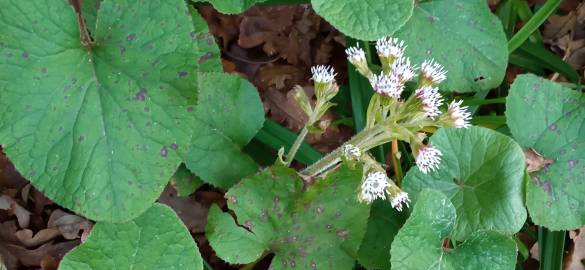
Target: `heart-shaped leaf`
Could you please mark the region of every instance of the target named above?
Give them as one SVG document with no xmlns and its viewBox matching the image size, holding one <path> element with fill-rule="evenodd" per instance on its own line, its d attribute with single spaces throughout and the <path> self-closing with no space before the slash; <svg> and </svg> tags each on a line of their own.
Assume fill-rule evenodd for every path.
<svg viewBox="0 0 585 270">
<path fill-rule="evenodd" d="M 465 241 L 454 248 L 445 248 L 444 241 L 451 233 L 457 221 L 456 210 L 448 198 L 438 191 L 426 190 L 419 194 L 419 199 L 415 205 L 411 215 L 394 239 L 391 249 L 391 261 L 392 269 L 408 270 L 435 269 L 455 270 L 464 269 L 475 270 L 475 269 L 510 270 L 515 269 L 517 249 L 514 240 L 504 235 L 491 231 L 477 231 Z"/>
<path fill-rule="evenodd" d="M 404 223 L 407 215 L 406 211 L 400 212 L 394 209 L 391 205 L 389 201 L 383 200 L 376 200 L 372 205 L 366 233 L 360 247 L 358 254 L 358 263 L 368 269 L 390 269 L 390 250 L 391 244 L 395 236 Z"/>
<path fill-rule="evenodd" d="M 417 167 L 413 167 L 407 174 L 404 180 L 403 188 L 411 195 L 413 202 L 420 198 L 419 193 L 426 188 L 442 191 L 449 198 L 456 209 L 458 218 L 452 233 L 452 237 L 457 240 L 463 240 L 471 236 L 478 230 L 493 230 L 508 234 L 513 234 L 519 231 L 525 222 L 527 215 L 523 200 L 523 185 L 525 162 L 522 150 L 518 144 L 510 138 L 495 131 L 478 127 L 473 127 L 466 129 L 442 129 L 430 138 L 430 143 L 439 149 L 443 155 L 439 170 L 424 175 Z"/>
<path fill-rule="evenodd" d="M 96 270 L 127 269 L 203 269 L 202 260 L 196 245 L 187 229 L 172 209 L 160 204 L 154 204 L 151 208 L 133 220 L 125 223 L 105 223 L 98 222 L 85 242 L 67 254 L 60 263 L 59 270 L 76 270 L 87 269 Z"/>
<path fill-rule="evenodd" d="M 338 0 L 334 1 L 328 0 L 312 0 L 311 2 L 316 12 L 340 31 L 345 34 L 354 38 L 364 40 L 375 40 L 392 34 L 406 23 L 412 14 L 415 0 L 395 0 L 391 1 L 371 0 Z"/>
<path fill-rule="evenodd" d="M 569 230 L 578 228 L 585 224 L 585 157 L 585 95 L 533 75 L 522 75 L 517 78 L 511 87 L 507 102 L 507 122 L 511 132 L 523 148 L 532 149 L 544 157 L 554 162 L 537 172 L 531 173 L 531 178 L 527 186 L 526 204 L 532 219 L 536 224 L 545 226 L 552 230 Z"/>
<path fill-rule="evenodd" d="M 353 170 L 344 166 L 324 179 L 319 179 L 303 192 L 303 182 L 294 170 L 279 165 L 275 165 L 250 178 L 245 179 L 232 188 L 226 195 L 229 207 L 236 214 L 239 227 L 228 213 L 223 213 L 216 206 L 210 209 L 207 231 L 207 236 L 212 247 L 221 258 L 232 264 L 250 263 L 256 260 L 264 253 L 275 253 L 270 269 L 287 269 L 291 268 L 304 269 L 352 269 L 358 249 L 365 232 L 369 211 L 369 206 L 357 202 L 356 192 L 362 175 L 361 170 Z"/>
<path fill-rule="evenodd" d="M 253 138 L 264 123 L 264 113 L 262 104 L 256 88 L 249 82 L 236 75 L 230 75 L 222 73 L 202 73 L 199 79 L 200 99 L 196 111 L 197 122 L 188 156 L 186 162 L 187 167 L 204 181 L 213 185 L 227 189 L 243 177 L 253 174 L 258 171 L 258 166 L 251 157 L 240 150 Z"/>
<path fill-rule="evenodd" d="M 408 55 L 412 57 L 415 63 L 420 63 L 427 59 L 433 58 L 445 66 L 448 71 L 448 78 L 441 86 L 443 90 L 462 92 L 470 92 L 494 88 L 503 81 L 508 60 L 507 40 L 501 22 L 490 10 L 486 1 L 482 0 L 423 0 L 417 2 L 413 15 L 407 23 L 394 35 L 404 40 L 408 46 L 406 50 Z"/>
<path fill-rule="evenodd" d="M 101 2 L 92 36 L 81 34 L 75 10 L 64 0 L 47 2 L 31 1 L 0 0 L 0 94 L 0 142 L 17 169 L 48 197 L 59 204 L 95 220 L 114 221 L 126 221 L 145 211 L 159 195 L 170 177 L 186 155 L 195 121 L 197 59 L 211 52 L 198 49 L 200 33 L 196 32 L 185 2 L 181 0 L 157 1 L 106 0 Z M 199 31 L 205 30 L 205 26 L 198 26 Z"/>
</svg>

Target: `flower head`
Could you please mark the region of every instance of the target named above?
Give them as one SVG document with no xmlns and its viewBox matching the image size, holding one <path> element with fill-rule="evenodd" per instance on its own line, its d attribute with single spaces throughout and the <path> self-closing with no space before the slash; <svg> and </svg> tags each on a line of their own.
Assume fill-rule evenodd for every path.
<svg viewBox="0 0 585 270">
<path fill-rule="evenodd" d="M 424 80 L 431 82 L 433 84 L 438 84 L 445 80 L 447 72 L 442 65 L 438 63 L 433 59 L 429 60 L 426 60 L 422 63 L 421 68 L 421 76 L 422 76 Z"/>
<path fill-rule="evenodd" d="M 415 75 L 415 71 L 416 69 L 415 67 L 411 65 L 410 59 L 407 57 L 399 57 L 393 62 L 392 67 L 392 74 L 402 83 L 404 83 L 413 79 Z"/>
<path fill-rule="evenodd" d="M 433 119 L 442 113 L 440 112 L 439 108 L 443 103 L 443 99 L 439 92 L 438 88 L 430 86 L 423 86 L 415 91 L 415 96 L 421 101 L 422 105 L 422 109 L 429 118 Z"/>
<path fill-rule="evenodd" d="M 360 63 L 366 61 L 365 53 L 364 50 L 358 47 L 350 47 L 345 50 L 348 59 L 352 64 L 357 65 L 354 63 Z"/>
<path fill-rule="evenodd" d="M 351 144 L 347 144 L 343 146 L 343 156 L 348 160 L 359 160 L 361 156 L 361 152 L 359 148 Z"/>
<path fill-rule="evenodd" d="M 408 207 L 410 200 L 408 195 L 409 194 L 403 191 L 400 191 L 395 194 L 392 194 L 395 196 L 391 196 L 391 203 L 392 207 L 399 211 L 402 211 L 403 209 L 402 205 L 404 204 Z"/>
<path fill-rule="evenodd" d="M 400 81 L 397 77 L 390 75 L 386 75 L 382 74 L 380 75 L 374 75 L 370 78 L 370 82 L 373 88 L 377 93 L 398 99 L 399 99 L 404 89 L 404 84 L 400 82 Z"/>
<path fill-rule="evenodd" d="M 314 66 L 311 68 L 312 78 L 316 83 L 322 83 L 327 84 L 333 82 L 335 78 L 336 74 L 333 68 L 329 66 L 323 65 L 317 65 L 319 66 Z"/>
<path fill-rule="evenodd" d="M 361 202 L 372 203 L 374 200 L 379 198 L 384 199 L 386 198 L 386 193 L 389 186 L 388 178 L 385 173 L 378 171 L 368 173 L 361 185 L 359 194 L 358 195 L 358 200 Z"/>
<path fill-rule="evenodd" d="M 438 149 L 431 145 L 423 145 L 418 151 L 416 155 L 416 163 L 421 172 L 425 174 L 435 170 L 439 167 L 441 160 L 442 153 Z"/>
<path fill-rule="evenodd" d="M 400 39 L 394 38 L 386 37 L 378 40 L 377 41 L 375 46 L 379 56 L 386 58 L 392 57 L 390 58 L 398 58 L 402 56 L 406 47 L 403 41 L 398 40 Z"/>
<path fill-rule="evenodd" d="M 468 106 L 461 106 L 461 105 L 463 101 L 461 100 L 457 100 L 459 101 L 453 101 L 449 104 L 447 113 L 456 128 L 468 128 L 470 125 L 469 121 L 471 120 L 471 115 L 467 110 Z"/>
</svg>

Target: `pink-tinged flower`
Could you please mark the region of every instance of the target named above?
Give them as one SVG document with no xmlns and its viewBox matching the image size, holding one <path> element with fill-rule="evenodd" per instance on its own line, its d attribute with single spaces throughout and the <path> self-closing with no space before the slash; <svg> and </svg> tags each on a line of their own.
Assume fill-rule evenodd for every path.
<svg viewBox="0 0 585 270">
<path fill-rule="evenodd" d="M 419 148 L 416 157 L 416 164 L 420 171 L 426 174 L 437 169 L 441 163 L 441 159 L 442 153 L 438 149 L 431 145 L 424 145 Z"/>
<path fill-rule="evenodd" d="M 361 184 L 360 191 L 358 195 L 358 200 L 369 204 L 378 198 L 382 199 L 386 199 L 386 193 L 389 186 L 389 179 L 386 174 L 382 172 L 377 171 L 368 173 L 366 177 Z"/>
<path fill-rule="evenodd" d="M 445 80 L 447 72 L 442 65 L 438 63 L 433 59 L 429 60 L 426 60 L 422 63 L 421 68 L 421 75 L 424 79 L 433 83 L 434 84 L 438 84 Z"/>
<path fill-rule="evenodd" d="M 407 57 L 400 57 L 395 60 L 392 65 L 392 75 L 396 77 L 402 83 L 404 83 L 411 80 L 415 77 L 415 72 L 416 68 L 415 67 L 411 65 L 410 59 Z"/>
<path fill-rule="evenodd" d="M 333 68 L 329 66 L 323 65 L 319 65 L 317 66 L 313 66 L 311 69 L 312 75 L 312 79 L 317 83 L 323 83 L 327 84 L 333 82 L 335 78 L 336 74 Z"/>
<path fill-rule="evenodd" d="M 422 105 L 422 109 L 429 118 L 434 119 L 441 114 L 439 108 L 443 103 L 443 99 L 439 92 L 438 88 L 430 86 L 424 86 L 415 91 L 415 96 L 421 101 Z"/>
<path fill-rule="evenodd" d="M 468 107 L 466 106 L 461 106 L 461 105 L 463 101 L 461 100 L 457 100 L 459 101 L 452 101 L 449 105 L 447 113 L 449 116 L 453 123 L 456 128 L 467 128 L 470 126 L 471 114 L 467 111 Z"/>
<path fill-rule="evenodd" d="M 387 96 L 392 97 L 396 99 L 399 99 L 401 95 L 404 90 L 404 84 L 399 81 L 395 76 L 390 75 L 386 75 L 380 74 L 382 75 L 374 75 L 370 78 L 370 82 L 373 88 L 378 94 Z"/>
<path fill-rule="evenodd" d="M 381 57 L 390 58 L 388 57 L 397 58 L 402 57 L 404 53 L 406 47 L 403 41 L 398 40 L 400 39 L 387 37 L 386 38 L 382 38 L 377 41 L 375 46 L 379 56 Z"/>
</svg>

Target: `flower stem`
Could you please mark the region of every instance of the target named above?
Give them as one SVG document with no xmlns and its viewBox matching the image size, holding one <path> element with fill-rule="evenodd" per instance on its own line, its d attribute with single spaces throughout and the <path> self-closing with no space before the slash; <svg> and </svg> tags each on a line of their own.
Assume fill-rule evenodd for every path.
<svg viewBox="0 0 585 270">
<path fill-rule="evenodd" d="M 390 140 L 393 133 L 389 133 L 383 125 L 378 125 L 370 129 L 366 129 L 356 135 L 346 143 L 357 147 L 363 151 L 367 151 Z M 312 165 L 301 171 L 301 174 L 312 177 L 321 174 L 334 167 L 341 162 L 342 147 L 339 147 Z"/>
<path fill-rule="evenodd" d="M 305 125 L 297 137 L 290 150 L 286 157 L 285 163 L 287 167 L 291 164 L 298 150 L 305 138 L 308 133 L 308 129 L 307 125 Z"/>
<path fill-rule="evenodd" d="M 392 140 L 391 149 L 391 159 L 393 168 L 395 173 L 395 177 L 396 183 L 399 187 L 400 186 L 402 178 L 402 170 L 398 156 L 398 142 L 397 138 Z"/>
</svg>

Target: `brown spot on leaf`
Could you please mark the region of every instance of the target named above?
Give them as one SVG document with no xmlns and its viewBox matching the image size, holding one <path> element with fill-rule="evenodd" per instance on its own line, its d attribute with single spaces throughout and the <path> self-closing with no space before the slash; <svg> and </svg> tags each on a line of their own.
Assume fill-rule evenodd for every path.
<svg viewBox="0 0 585 270">
<path fill-rule="evenodd" d="M 524 153 L 528 172 L 534 172 L 539 171 L 550 164 L 554 163 L 554 160 L 546 159 L 532 148 L 529 149 L 525 150 L 524 149 Z"/>
</svg>

